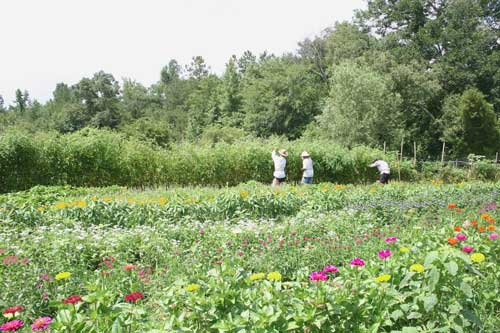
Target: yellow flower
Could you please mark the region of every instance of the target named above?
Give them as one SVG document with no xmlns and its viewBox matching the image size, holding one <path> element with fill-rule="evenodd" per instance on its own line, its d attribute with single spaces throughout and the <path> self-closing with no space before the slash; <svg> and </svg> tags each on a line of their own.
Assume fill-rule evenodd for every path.
<svg viewBox="0 0 500 333">
<path fill-rule="evenodd" d="M 475 253 L 471 255 L 471 260 L 476 263 L 479 263 L 484 261 L 485 259 L 485 255 L 481 253 Z"/>
<path fill-rule="evenodd" d="M 387 282 L 391 279 L 391 275 L 387 274 L 382 274 L 384 275 L 381 275 L 374 279 L 379 283 L 382 283 Z"/>
<path fill-rule="evenodd" d="M 272 272 L 267 275 L 267 279 L 270 281 L 281 281 L 282 277 L 282 275 L 278 272 Z"/>
<path fill-rule="evenodd" d="M 402 247 L 398 250 L 403 253 L 407 253 L 410 252 L 410 249 L 406 247 Z"/>
<path fill-rule="evenodd" d="M 186 291 L 191 292 L 195 292 L 200 289 L 201 286 L 198 284 L 190 284 L 185 287 L 185 288 Z"/>
<path fill-rule="evenodd" d="M 39 207 L 37 209 L 39 212 L 43 212 L 44 208 L 45 207 Z"/>
<path fill-rule="evenodd" d="M 67 279 L 71 276 L 71 273 L 69 272 L 60 272 L 62 273 L 58 273 L 55 277 L 56 280 L 60 280 Z"/>
<path fill-rule="evenodd" d="M 54 206 L 54 208 L 58 209 L 62 209 L 66 208 L 67 204 L 66 206 L 66 203 L 62 202 L 57 202 Z"/>
<path fill-rule="evenodd" d="M 111 201 L 112 199 L 112 198 L 108 196 L 103 196 L 101 200 L 106 203 Z"/>
<path fill-rule="evenodd" d="M 420 264 L 414 264 L 410 266 L 410 271 L 413 272 L 422 273 L 424 270 L 424 266 Z"/>
<path fill-rule="evenodd" d="M 261 280 L 265 278 L 265 274 L 263 273 L 255 273 L 251 275 L 250 278 L 251 281 Z"/>
<path fill-rule="evenodd" d="M 240 194 L 241 198 L 245 199 L 249 196 L 249 192 L 244 190 L 240 191 Z"/>
<path fill-rule="evenodd" d="M 76 206 L 78 206 L 80 208 L 84 208 L 86 206 L 86 202 L 83 200 L 78 201 L 76 202 Z"/>
<path fill-rule="evenodd" d="M 160 197 L 158 200 L 158 203 L 163 206 L 164 205 L 168 202 L 168 199 L 164 197 Z"/>
<path fill-rule="evenodd" d="M 370 193 L 374 193 L 376 190 L 375 188 L 370 188 Z"/>
</svg>

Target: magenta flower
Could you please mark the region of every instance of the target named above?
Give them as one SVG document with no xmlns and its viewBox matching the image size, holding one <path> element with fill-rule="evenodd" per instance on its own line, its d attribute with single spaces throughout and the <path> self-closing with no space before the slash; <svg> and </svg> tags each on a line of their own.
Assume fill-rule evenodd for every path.
<svg viewBox="0 0 500 333">
<path fill-rule="evenodd" d="M 382 250 L 378 252 L 379 257 L 383 260 L 387 259 L 388 258 L 393 255 L 392 254 L 391 251 L 389 249 L 383 250 Z"/>
<path fill-rule="evenodd" d="M 329 278 L 328 277 L 325 272 L 321 272 L 323 271 L 319 272 L 312 272 L 309 276 L 310 280 L 313 281 L 325 281 Z"/>
<path fill-rule="evenodd" d="M 336 273 L 340 270 L 335 266 L 331 265 L 328 265 L 324 267 L 323 272 L 328 273 Z"/>
<path fill-rule="evenodd" d="M 365 265 L 365 263 L 362 259 L 358 258 L 353 258 L 355 259 L 351 260 L 350 265 L 353 266 L 360 266 L 360 267 Z"/>
<path fill-rule="evenodd" d="M 456 237 L 456 239 L 460 240 L 458 241 L 463 241 L 467 239 L 467 236 L 463 234 L 457 234 Z"/>
<path fill-rule="evenodd" d="M 497 233 L 493 233 L 489 235 L 490 240 L 494 240 L 498 239 L 498 235 L 499 236 Z"/>
<path fill-rule="evenodd" d="M 462 249 L 463 251 L 467 253 L 471 253 L 474 249 L 472 247 L 468 246 L 464 246 Z"/>
<path fill-rule="evenodd" d="M 52 321 L 52 318 L 50 317 L 40 317 L 33 322 L 32 327 L 32 331 L 37 331 L 46 330 L 50 328 L 49 325 Z"/>
<path fill-rule="evenodd" d="M 395 237 L 387 237 L 385 240 L 386 243 L 389 243 L 397 241 L 397 238 Z"/>
<path fill-rule="evenodd" d="M 1 325 L 0 327 L 0 331 L 5 332 L 12 332 L 16 331 L 22 327 L 24 326 L 24 322 L 20 320 L 12 320 Z"/>
</svg>

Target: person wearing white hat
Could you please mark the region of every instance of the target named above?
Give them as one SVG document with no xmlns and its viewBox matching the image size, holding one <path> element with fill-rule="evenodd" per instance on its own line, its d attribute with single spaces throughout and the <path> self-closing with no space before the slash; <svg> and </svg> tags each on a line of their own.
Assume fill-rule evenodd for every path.
<svg viewBox="0 0 500 333">
<path fill-rule="evenodd" d="M 286 180 L 285 168 L 286 166 L 286 157 L 288 156 L 288 152 L 284 149 L 280 149 L 277 154 L 275 150 L 272 151 L 272 157 L 274 164 L 274 169 L 272 186 L 278 186 Z"/>
<path fill-rule="evenodd" d="M 307 151 L 303 151 L 300 156 L 301 156 L 303 163 L 302 172 L 303 170 L 302 184 L 312 184 L 313 182 L 314 171 L 313 170 L 313 163 L 311 158 Z"/>
</svg>

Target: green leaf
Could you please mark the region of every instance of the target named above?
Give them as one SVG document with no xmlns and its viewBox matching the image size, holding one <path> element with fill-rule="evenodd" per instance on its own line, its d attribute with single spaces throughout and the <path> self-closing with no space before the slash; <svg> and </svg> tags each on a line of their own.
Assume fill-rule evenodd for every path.
<svg viewBox="0 0 500 333">
<path fill-rule="evenodd" d="M 457 274 L 458 270 L 458 266 L 456 262 L 452 261 L 448 263 L 443 264 L 445 265 L 444 266 L 451 275 L 454 276 Z"/>
<path fill-rule="evenodd" d="M 424 264 L 425 267 L 428 267 L 439 257 L 438 252 L 434 251 L 432 251 L 425 257 Z"/>
<path fill-rule="evenodd" d="M 473 296 L 472 288 L 470 286 L 467 282 L 463 281 L 462 280 L 460 287 L 460 288 L 464 293 L 467 297 L 472 298 Z"/>
<path fill-rule="evenodd" d="M 407 317 L 407 319 L 418 319 L 422 317 L 422 314 L 421 314 L 417 312 L 411 312 Z"/>
<path fill-rule="evenodd" d="M 292 322 L 288 322 L 287 329 L 286 329 L 287 331 L 294 330 L 300 328 L 300 326 L 294 321 L 290 321 Z"/>
<path fill-rule="evenodd" d="M 403 317 L 404 315 L 404 313 L 400 310 L 399 309 L 394 311 L 390 314 L 390 317 L 395 321 L 399 320 L 398 319 Z"/>
<path fill-rule="evenodd" d="M 418 329 L 415 327 L 403 327 L 402 332 L 403 333 L 418 333 Z"/>
<path fill-rule="evenodd" d="M 438 299 L 436 295 L 435 294 L 431 294 L 429 295 L 424 297 L 424 308 L 426 312 L 428 312 L 438 303 Z"/>
</svg>

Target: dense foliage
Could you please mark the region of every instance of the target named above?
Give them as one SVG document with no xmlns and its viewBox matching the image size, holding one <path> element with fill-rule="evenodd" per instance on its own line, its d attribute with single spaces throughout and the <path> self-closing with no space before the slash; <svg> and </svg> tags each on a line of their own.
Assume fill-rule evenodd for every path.
<svg viewBox="0 0 500 333">
<path fill-rule="evenodd" d="M 470 153 L 483 154 L 492 159 L 500 149 L 498 119 L 500 112 L 500 5 L 494 0 L 368 0 L 367 9 L 356 13 L 352 23 L 338 23 L 320 33 L 317 37 L 300 42 L 297 52 L 279 56 L 265 53 L 257 56 L 248 51 L 239 57 L 231 56 L 224 72 L 219 76 L 212 73 L 202 57 L 197 56 L 185 67 L 172 59 L 159 73 L 159 81 L 148 88 L 129 78 L 120 83 L 109 73 L 100 72 L 71 86 L 61 83 L 56 86 L 51 100 L 44 104 L 31 99 L 27 91 L 17 90 L 15 103 L 6 107 L 0 95 L 0 136 L 8 126 L 33 132 L 54 130 L 63 133 L 72 132 L 88 126 L 110 128 L 131 136 L 165 147 L 177 142 L 196 142 L 205 137 L 231 141 L 236 136 L 267 137 L 280 134 L 294 140 L 302 136 L 335 140 L 339 144 L 352 146 L 363 144 L 381 148 L 385 141 L 390 149 L 397 150 L 402 139 L 406 142 L 405 152 L 413 149 L 413 140 L 417 143 L 420 157 L 437 157 L 440 153 L 443 140 L 447 141 L 448 153 L 455 157 L 465 158 Z"/>
<path fill-rule="evenodd" d="M 326 184 L 271 189 L 267 186 L 245 185 L 229 189 L 189 188 L 160 191 L 136 192 L 117 187 L 103 188 L 36 187 L 29 191 L 0 196 L 0 243 L 1 329 L 21 332 L 48 329 L 52 332 L 297 332 L 495 332 L 499 325 L 500 302 L 497 294 L 500 278 L 499 262 L 500 248 L 496 225 L 499 184 L 469 183 L 450 185 L 430 184 L 419 185 L 349 186 Z"/>
<path fill-rule="evenodd" d="M 289 183 L 300 182 L 302 175 L 300 153 L 305 149 L 311 154 L 314 165 L 314 182 L 332 182 L 346 184 L 374 183 L 378 178 L 377 169 L 368 167 L 374 158 L 382 157 L 389 161 L 392 171 L 392 179 L 405 181 L 436 180 L 451 182 L 475 179 L 482 180 L 500 180 L 500 169 L 496 164 L 486 160 L 477 161 L 457 169 L 453 164 L 443 167 L 440 163 L 430 162 L 414 165 L 411 160 L 397 161 L 395 152 L 390 152 L 385 155 L 381 151 L 360 146 L 349 150 L 328 141 L 295 140 L 291 142 L 279 139 L 267 140 L 248 139 L 243 141 L 239 139 L 231 144 L 224 142 L 206 145 L 186 144 L 174 145 L 167 150 L 132 138 L 126 139 L 123 134 L 95 129 L 84 129 L 77 132 L 62 135 L 55 133 L 22 134 L 12 130 L 0 137 L 0 193 L 22 190 L 38 185 L 102 186 L 119 185 L 138 188 L 181 185 L 230 186 L 252 181 L 270 184 L 272 180 L 273 164 L 270 152 L 278 147 L 286 147 L 290 153 L 286 170 Z M 216 138 L 207 135 L 204 139 Z"/>
</svg>

